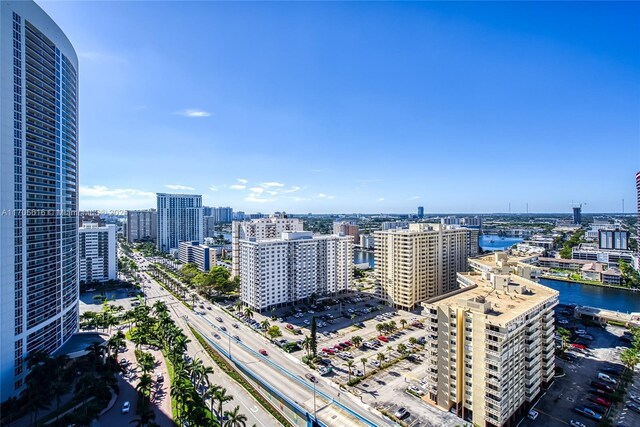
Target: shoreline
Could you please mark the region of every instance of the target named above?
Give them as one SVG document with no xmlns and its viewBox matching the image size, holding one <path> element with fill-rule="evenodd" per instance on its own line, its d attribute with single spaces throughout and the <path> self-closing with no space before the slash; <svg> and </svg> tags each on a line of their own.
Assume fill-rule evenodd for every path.
<svg viewBox="0 0 640 427">
<path fill-rule="evenodd" d="M 612 285 L 600 283 L 601 284 L 595 283 L 575 280 L 568 278 L 560 278 L 556 276 L 541 275 L 537 279 L 543 279 L 556 281 L 561 282 L 565 282 L 591 286 L 615 289 L 628 291 L 632 293 L 637 293 L 640 289 L 636 288 L 631 288 Z"/>
</svg>

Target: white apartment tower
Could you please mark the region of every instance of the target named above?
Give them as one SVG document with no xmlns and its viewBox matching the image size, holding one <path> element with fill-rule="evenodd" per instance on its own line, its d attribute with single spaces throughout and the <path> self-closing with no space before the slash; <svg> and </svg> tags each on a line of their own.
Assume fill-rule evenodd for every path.
<svg viewBox="0 0 640 427">
<path fill-rule="evenodd" d="M 464 228 L 447 226 L 440 224 L 417 223 L 410 224 L 408 229 L 393 229 L 375 232 L 375 270 L 382 298 L 395 307 L 411 310 L 422 301 L 457 289 L 456 273 L 467 271 L 467 258 L 472 254 L 471 247 L 472 231 Z"/>
<path fill-rule="evenodd" d="M 178 251 L 180 241 L 195 241 L 202 242 L 204 238 L 203 233 L 203 218 L 202 195 L 175 194 L 157 193 L 157 215 L 158 219 L 157 232 L 158 236 L 157 243 L 158 250 L 166 253 Z"/>
<path fill-rule="evenodd" d="M 1 1 L 0 6 L 0 64 L 2 78 L 0 84 L 0 210 L 3 214 L 0 224 L 0 391 L 0 402 L 17 395 L 22 391 L 27 370 L 25 358 L 34 351 L 55 352 L 77 331 L 78 322 L 78 61 L 73 46 L 55 22 L 34 1 Z"/>
<path fill-rule="evenodd" d="M 157 212 L 154 208 L 147 210 L 137 210 L 127 211 L 127 240 L 131 243 L 139 241 L 155 241 L 157 238 Z"/>
<path fill-rule="evenodd" d="M 280 238 L 254 239 L 240 240 L 238 244 L 241 298 L 243 303 L 259 311 L 296 302 L 308 298 L 314 294 L 318 296 L 339 294 L 351 288 L 353 277 L 353 241 L 351 236 L 321 235 L 314 235 L 310 232 L 283 232 Z"/>
<path fill-rule="evenodd" d="M 500 274 L 487 272 L 458 273 L 461 289 L 423 302 L 428 319 L 427 330 L 429 335 L 427 363 L 430 367 L 427 378 L 427 398 L 429 402 L 483 427 L 514 425 L 526 413 L 545 385 L 553 380 L 555 363 L 554 320 L 554 308 L 558 303 L 558 292 L 515 274 Z"/>
<path fill-rule="evenodd" d="M 288 218 L 285 213 L 265 218 L 255 219 L 244 221 L 233 221 L 232 226 L 232 277 L 239 275 L 239 241 L 242 239 L 259 239 L 276 238 L 280 237 L 282 232 L 292 232 L 303 231 L 303 220 L 296 218 Z"/>
<path fill-rule="evenodd" d="M 117 254 L 116 225 L 111 224 L 102 227 L 95 223 L 85 223 L 79 230 L 79 279 L 81 283 L 102 282 L 117 279 Z"/>
</svg>

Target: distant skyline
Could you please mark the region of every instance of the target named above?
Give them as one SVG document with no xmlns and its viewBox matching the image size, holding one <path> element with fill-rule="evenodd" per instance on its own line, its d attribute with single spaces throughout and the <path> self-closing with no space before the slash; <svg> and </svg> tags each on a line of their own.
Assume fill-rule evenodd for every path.
<svg viewBox="0 0 640 427">
<path fill-rule="evenodd" d="M 570 212 L 572 203 L 586 203 L 583 212 L 620 212 L 623 197 L 627 214 L 636 210 L 635 174 L 640 168 L 640 4 L 633 2 L 385 3 L 105 2 L 38 2 L 71 39 L 80 59 L 80 209 L 134 209 L 155 207 L 157 192 L 202 194 L 206 206 L 228 206 L 248 212 L 345 213 L 415 213 L 423 205 L 426 215 L 436 212 L 481 213 L 526 211 L 533 212 Z"/>
</svg>

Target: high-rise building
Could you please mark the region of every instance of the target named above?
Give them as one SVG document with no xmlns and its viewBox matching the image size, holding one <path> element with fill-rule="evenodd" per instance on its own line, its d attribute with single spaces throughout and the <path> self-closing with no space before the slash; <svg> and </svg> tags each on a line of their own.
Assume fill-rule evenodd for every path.
<svg viewBox="0 0 640 427">
<path fill-rule="evenodd" d="M 231 223 L 233 219 L 233 209 L 230 207 L 218 207 L 213 210 L 212 214 L 215 218 L 216 223 L 221 224 L 227 223 Z"/>
<path fill-rule="evenodd" d="M 419 219 L 423 219 L 424 217 L 424 207 L 420 206 L 417 209 L 417 216 Z"/>
<path fill-rule="evenodd" d="M 207 272 L 215 265 L 215 249 L 205 245 L 202 245 L 198 242 L 193 242 L 181 241 L 179 244 L 179 260 L 184 263 L 192 263 L 196 265 L 200 271 Z"/>
<path fill-rule="evenodd" d="M 126 234 L 127 240 L 131 243 L 142 241 L 155 241 L 157 238 L 157 212 L 154 208 L 147 210 L 137 210 L 127 211 L 127 221 Z"/>
<path fill-rule="evenodd" d="M 573 207 L 573 224 L 579 225 L 582 221 L 581 216 L 581 206 L 577 207 Z"/>
<path fill-rule="evenodd" d="M 332 235 L 314 235 L 310 232 L 300 231 L 296 232 L 282 232 L 280 237 L 274 238 L 238 240 L 238 249 L 240 288 L 241 299 L 243 303 L 259 311 L 297 302 L 313 296 L 335 295 L 351 289 L 353 277 L 353 242 L 351 237 Z"/>
<path fill-rule="evenodd" d="M 467 260 L 471 251 L 471 230 L 458 227 L 449 227 L 439 224 L 416 223 L 409 225 L 409 229 L 400 229 L 375 232 L 375 273 L 380 285 L 380 297 L 396 307 L 411 310 L 422 301 L 457 289 L 456 273 L 467 271 Z"/>
<path fill-rule="evenodd" d="M 117 279 L 117 259 L 116 255 L 117 251 L 116 228 L 115 224 L 110 224 L 102 226 L 96 223 L 85 223 L 79 230 L 79 279 L 81 283 L 102 282 Z"/>
<path fill-rule="evenodd" d="M 543 385 L 548 385 L 553 380 L 555 363 L 554 320 L 554 308 L 558 303 L 558 292 L 515 274 L 496 274 L 489 271 L 482 273 L 458 273 L 461 289 L 426 301 L 422 303 L 429 321 L 427 327 L 431 344 L 427 362 L 430 367 L 426 381 L 428 401 L 480 426 L 495 426 L 514 425 L 540 394 Z"/>
<path fill-rule="evenodd" d="M 205 216 L 203 219 L 204 233 L 204 237 L 215 237 L 216 233 L 216 218 L 213 216 Z"/>
<path fill-rule="evenodd" d="M 204 241 L 203 230 L 203 219 L 202 196 L 198 195 L 157 193 L 158 236 L 157 243 L 158 250 L 166 253 L 173 252 L 177 252 L 180 241 L 196 241 L 200 242 Z"/>
<path fill-rule="evenodd" d="M 602 229 L 598 231 L 598 247 L 601 249 L 628 250 L 629 232 L 625 230 L 615 229 Z"/>
<path fill-rule="evenodd" d="M 637 236 L 638 258 L 640 261 L 640 172 L 639 170 L 636 174 L 636 179 L 637 201 L 637 211 L 638 215 L 637 228 Z M 639 262 L 638 268 L 640 269 L 640 264 Z"/>
<path fill-rule="evenodd" d="M 359 227 L 355 223 L 346 221 L 333 222 L 333 234 L 344 236 L 352 236 L 354 243 L 359 244 L 360 240 L 359 233 Z"/>
<path fill-rule="evenodd" d="M 25 359 L 28 354 L 38 351 L 50 353 L 61 347 L 78 329 L 78 76 L 78 61 L 73 46 L 55 22 L 34 1 L 1 1 L 0 6 L 0 66 L 2 70 L 0 121 L 0 211 L 13 213 L 0 219 L 0 338 L 0 401 L 18 395 L 23 388 L 27 370 Z"/>
<path fill-rule="evenodd" d="M 239 275 L 239 241 L 242 240 L 275 238 L 280 237 L 282 232 L 286 232 L 303 231 L 303 220 L 296 218 L 288 218 L 285 213 L 278 216 L 274 215 L 268 218 L 263 218 L 244 221 L 234 221 L 232 224 L 232 277 Z"/>
</svg>

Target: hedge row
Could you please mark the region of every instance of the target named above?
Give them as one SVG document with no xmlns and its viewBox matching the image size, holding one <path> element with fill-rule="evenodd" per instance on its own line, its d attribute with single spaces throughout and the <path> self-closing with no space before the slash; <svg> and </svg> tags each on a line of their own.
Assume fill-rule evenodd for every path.
<svg viewBox="0 0 640 427">
<path fill-rule="evenodd" d="M 237 382 L 251 394 L 253 398 L 257 400 L 263 408 L 269 412 L 282 426 L 290 427 L 294 427 L 279 411 L 256 390 L 254 386 L 243 377 L 214 349 L 208 343 L 195 329 L 188 325 L 190 330 L 209 355 L 220 368 L 228 375 Z"/>
</svg>

